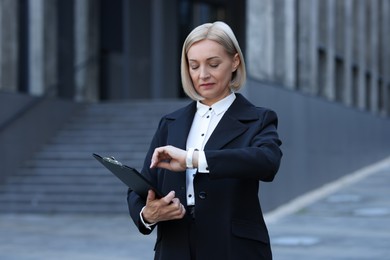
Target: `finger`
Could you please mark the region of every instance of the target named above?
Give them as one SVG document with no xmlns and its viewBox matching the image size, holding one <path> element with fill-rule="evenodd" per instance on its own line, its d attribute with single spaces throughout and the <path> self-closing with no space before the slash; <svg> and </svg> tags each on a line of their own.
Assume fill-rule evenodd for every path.
<svg viewBox="0 0 390 260">
<path fill-rule="evenodd" d="M 175 197 L 175 191 L 172 191 L 170 192 L 164 197 L 162 199 L 166 204 L 170 204 L 173 200 Z"/>
<path fill-rule="evenodd" d="M 180 205 L 176 215 L 175 216 L 176 219 L 180 219 L 183 218 L 186 212 L 185 208 L 181 203 Z"/>
<path fill-rule="evenodd" d="M 158 154 L 159 152 L 157 151 L 157 147 L 153 153 L 151 160 L 151 163 L 150 168 L 154 168 L 155 167 L 157 162 L 158 162 Z"/>
<path fill-rule="evenodd" d="M 150 168 L 155 168 L 160 161 L 167 159 L 170 159 L 169 154 L 166 153 L 166 146 L 162 147 L 159 147 L 154 150 L 151 160 L 151 163 Z"/>
<path fill-rule="evenodd" d="M 162 161 L 163 162 L 158 162 L 154 164 L 154 168 L 160 168 L 169 170 L 173 170 L 173 169 L 170 162 L 166 162 Z"/>
<path fill-rule="evenodd" d="M 171 203 L 177 205 L 181 204 L 180 203 L 180 200 L 179 199 L 175 197 L 175 198 L 172 199 Z"/>
<path fill-rule="evenodd" d="M 147 201 L 147 202 L 151 202 L 151 201 L 155 200 L 155 192 L 152 190 L 148 190 Z"/>
</svg>

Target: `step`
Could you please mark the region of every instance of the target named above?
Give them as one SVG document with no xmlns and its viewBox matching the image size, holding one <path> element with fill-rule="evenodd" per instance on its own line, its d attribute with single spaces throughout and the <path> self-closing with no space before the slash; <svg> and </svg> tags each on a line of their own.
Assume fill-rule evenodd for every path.
<svg viewBox="0 0 390 260">
<path fill-rule="evenodd" d="M 28 184 L 32 185 L 36 185 L 40 184 L 45 185 L 52 185 L 63 184 L 61 185 L 70 184 L 68 185 L 77 184 L 84 184 L 89 185 L 93 180 L 97 180 L 101 184 L 110 185 L 114 185 L 118 183 L 118 179 L 107 171 L 107 173 L 96 175 L 92 179 L 92 175 L 88 175 L 84 176 L 80 174 L 78 175 L 74 174 L 73 176 L 69 176 L 56 174 L 49 175 L 27 176 L 13 176 L 7 180 L 7 185 L 18 185 L 23 184 L 28 185 Z"/>
<path fill-rule="evenodd" d="M 27 176 L 25 177 L 34 176 L 49 176 L 56 175 L 77 176 L 82 176 L 89 175 L 93 178 L 98 178 L 103 175 L 106 175 L 113 176 L 109 171 L 102 167 L 100 168 L 80 168 L 76 171 L 72 168 L 59 168 L 54 170 L 50 168 L 21 168 L 17 175 L 15 176 Z"/>
<path fill-rule="evenodd" d="M 92 153 L 88 153 L 79 151 L 49 151 L 45 150 L 38 153 L 34 156 L 34 159 L 43 160 L 76 160 L 83 159 L 87 160 L 94 159 L 92 156 Z M 127 153 L 122 153 L 114 151 L 104 151 L 99 153 L 99 155 L 104 156 L 114 156 L 118 160 L 125 163 L 131 160 L 142 160 L 145 158 L 146 152 L 140 152 L 136 151 Z"/>
<path fill-rule="evenodd" d="M 119 204 L 126 203 L 127 190 L 122 192 L 114 195 L 112 194 L 108 194 L 103 196 L 99 196 L 88 194 L 78 195 L 80 194 L 51 194 L 50 196 L 46 196 L 46 194 L 41 194 L 37 193 L 32 196 L 27 196 L 28 194 L 23 193 L 19 193 L 13 194 L 14 193 L 3 194 L 0 198 L 0 204 L 7 203 L 35 204 L 54 203 L 58 202 L 63 203 L 74 203 L 78 204 L 83 203 L 117 203 Z"/>
<path fill-rule="evenodd" d="M 1 213 L 7 213 L 11 212 L 18 213 L 73 213 L 81 214 L 80 213 L 90 214 L 88 213 L 107 214 L 111 214 L 115 213 L 128 214 L 128 208 L 126 202 L 122 204 L 102 203 L 93 204 L 91 203 L 87 205 L 83 204 L 67 203 L 55 203 L 33 204 L 28 204 L 2 203 L 0 210 Z"/>
<path fill-rule="evenodd" d="M 16 175 L 9 177 L 6 184 L 0 185 L 0 212 L 31 213 L 63 213 L 102 214 L 119 213 L 128 214 L 126 199 L 128 188 L 111 173 L 92 157 L 92 153 L 97 153 L 103 156 L 112 156 L 124 163 L 139 170 L 141 169 L 151 141 L 162 116 L 188 104 L 189 100 L 165 100 L 155 101 L 145 100 L 142 101 L 98 103 L 86 105 L 84 110 L 74 117 L 38 152 L 29 160 L 23 163 Z"/>
<path fill-rule="evenodd" d="M 116 143 L 118 144 L 111 143 L 101 144 L 84 144 L 86 145 L 69 144 L 71 143 L 58 145 L 50 144 L 45 146 L 43 150 L 48 152 L 53 151 L 70 151 L 85 152 L 86 154 L 90 154 L 94 152 L 109 151 L 113 151 L 130 153 L 133 151 L 139 151 L 141 148 L 146 153 L 150 143 L 141 144 L 143 143 L 135 144 L 131 144 L 130 141 L 127 143 Z"/>
<path fill-rule="evenodd" d="M 18 193 L 16 192 L 25 193 L 31 193 L 54 194 L 64 194 L 68 193 L 81 194 L 95 194 L 103 196 L 106 195 L 119 193 L 128 190 L 126 186 L 118 180 L 118 183 L 107 184 L 101 183 L 79 184 L 58 184 L 54 185 L 38 184 L 37 185 L 31 184 L 24 184 L 0 186 L 0 193 L 4 193 L 8 192 L 11 193 Z"/>
<path fill-rule="evenodd" d="M 25 162 L 24 167 L 25 168 L 51 168 L 55 169 L 60 168 L 71 168 L 75 169 L 75 171 L 80 168 L 85 168 L 85 167 L 101 169 L 99 168 L 104 167 L 96 160 L 94 158 L 88 159 L 84 158 L 86 159 L 76 159 L 68 160 L 64 159 L 60 160 L 60 159 L 56 160 L 52 159 L 48 160 L 42 159 L 38 159 L 32 160 Z M 136 164 L 139 163 L 139 159 L 130 159 L 122 162 L 125 163 L 125 164 L 131 166 Z"/>
</svg>

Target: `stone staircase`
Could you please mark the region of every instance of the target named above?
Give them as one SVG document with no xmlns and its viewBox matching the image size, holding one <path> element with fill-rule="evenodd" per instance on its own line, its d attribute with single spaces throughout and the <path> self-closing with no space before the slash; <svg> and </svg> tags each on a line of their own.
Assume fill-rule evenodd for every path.
<svg viewBox="0 0 390 260">
<path fill-rule="evenodd" d="M 17 213 L 97 213 L 106 214 L 127 212 L 127 206 L 126 199 L 127 187 L 93 158 L 91 153 L 97 153 L 104 156 L 111 155 L 126 164 L 140 170 L 151 139 L 162 115 L 170 112 L 188 103 L 188 100 L 160 100 L 158 101 L 136 101 L 101 103 L 87 105 L 85 109 L 76 116 L 47 144 L 31 160 L 24 163 L 17 174 L 8 178 L 5 184 L 0 185 L 0 212 Z"/>
</svg>

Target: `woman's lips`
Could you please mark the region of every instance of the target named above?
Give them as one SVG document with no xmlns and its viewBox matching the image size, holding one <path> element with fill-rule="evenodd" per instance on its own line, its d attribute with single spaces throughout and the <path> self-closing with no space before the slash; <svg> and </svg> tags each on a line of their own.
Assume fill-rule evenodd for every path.
<svg viewBox="0 0 390 260">
<path fill-rule="evenodd" d="M 204 83 L 199 85 L 201 86 L 199 87 L 204 88 L 209 88 L 215 84 L 213 83 Z"/>
</svg>

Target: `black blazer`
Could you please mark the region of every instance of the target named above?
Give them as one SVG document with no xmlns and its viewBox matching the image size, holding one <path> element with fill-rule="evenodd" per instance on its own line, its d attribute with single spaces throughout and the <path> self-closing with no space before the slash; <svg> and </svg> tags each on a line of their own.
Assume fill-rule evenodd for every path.
<svg viewBox="0 0 390 260">
<path fill-rule="evenodd" d="M 268 233 L 263 217 L 258 197 L 259 181 L 272 181 L 279 168 L 282 153 L 279 147 L 281 143 L 276 130 L 277 126 L 277 114 L 269 109 L 255 107 L 240 94 L 236 94 L 236 99 L 224 115 L 209 139 L 204 149 L 210 173 L 198 173 L 194 179 L 194 187 L 196 199 L 196 230 L 197 258 L 202 260 L 213 259 L 272 259 Z M 142 173 L 155 182 L 162 191 L 167 192 L 174 190 L 181 203 L 186 206 L 186 179 L 185 172 L 173 172 L 163 169 L 149 169 L 152 152 L 157 146 L 172 145 L 182 149 L 186 149 L 186 141 L 196 110 L 196 101 L 187 106 L 163 117 L 161 120 L 146 157 Z M 190 259 L 189 253 L 188 230 L 189 216 L 180 220 L 166 221 L 157 224 L 157 239 L 155 247 L 155 259 Z M 129 189 L 128 202 L 130 214 L 141 233 L 148 234 L 152 232 L 145 228 L 140 221 L 139 213 L 146 202 Z"/>
</svg>

